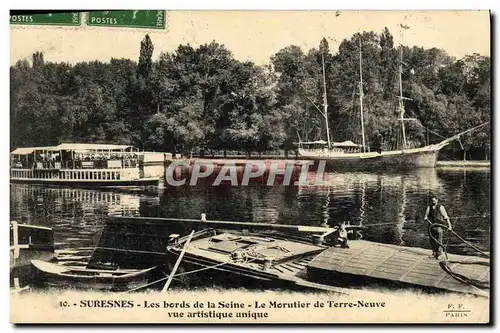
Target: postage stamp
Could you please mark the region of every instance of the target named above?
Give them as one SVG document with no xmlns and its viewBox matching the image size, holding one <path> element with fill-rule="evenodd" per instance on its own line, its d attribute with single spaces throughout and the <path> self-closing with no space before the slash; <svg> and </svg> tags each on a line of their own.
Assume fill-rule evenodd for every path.
<svg viewBox="0 0 500 333">
<path fill-rule="evenodd" d="M 81 23 L 81 14 L 77 12 L 59 13 L 35 14 L 26 14 L 28 15 L 20 14 L 10 15 L 10 24 L 29 25 L 48 25 L 71 26 L 79 26 Z"/>
<path fill-rule="evenodd" d="M 10 12 L 10 318 L 13 323 L 305 323 L 354 324 L 421 323 L 490 324 L 491 169 L 491 90 L 490 11 L 172 11 L 160 9 L 71 12 Z"/>
<path fill-rule="evenodd" d="M 87 16 L 87 24 L 90 26 L 124 27 L 137 28 L 165 29 L 165 11 L 161 10 L 136 10 L 134 11 L 107 11 L 89 12 Z"/>
</svg>

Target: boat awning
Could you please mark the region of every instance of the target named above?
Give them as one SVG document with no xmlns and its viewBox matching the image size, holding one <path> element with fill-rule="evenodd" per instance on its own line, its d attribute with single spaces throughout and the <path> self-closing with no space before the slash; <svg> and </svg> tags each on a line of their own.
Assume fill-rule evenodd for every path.
<svg viewBox="0 0 500 333">
<path fill-rule="evenodd" d="M 332 146 L 337 147 L 360 147 L 363 145 L 356 144 L 353 142 L 349 140 L 342 142 L 334 142 L 333 141 Z"/>
<path fill-rule="evenodd" d="M 316 140 L 318 141 L 306 142 L 294 142 L 294 144 L 302 144 L 307 145 L 318 144 L 323 145 L 327 144 L 327 142 L 323 140 Z"/>
<path fill-rule="evenodd" d="M 349 140 L 341 142 L 332 142 L 331 145 L 333 147 L 362 147 L 362 145 L 356 144 L 353 142 Z M 322 140 L 316 140 L 318 141 L 306 142 L 294 142 L 294 144 L 311 145 L 315 144 L 322 145 L 326 145 L 327 143 L 326 141 Z"/>
<path fill-rule="evenodd" d="M 64 150 L 73 151 L 84 152 L 92 150 L 123 150 L 133 147 L 129 145 L 102 144 L 96 144 L 74 143 L 63 143 L 54 148 L 54 150 Z"/>
<path fill-rule="evenodd" d="M 32 153 L 36 150 L 45 150 L 49 151 L 54 149 L 56 147 L 22 147 L 16 149 L 9 154 L 14 155 L 27 155 Z"/>
</svg>

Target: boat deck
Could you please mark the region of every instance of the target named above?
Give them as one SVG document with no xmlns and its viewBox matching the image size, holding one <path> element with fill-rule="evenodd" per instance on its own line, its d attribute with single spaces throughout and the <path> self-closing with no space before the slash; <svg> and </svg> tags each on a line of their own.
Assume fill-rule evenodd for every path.
<svg viewBox="0 0 500 333">
<path fill-rule="evenodd" d="M 224 232 L 214 237 L 208 238 L 202 238 L 194 241 L 186 247 L 186 254 L 190 254 L 199 257 L 210 259 L 220 263 L 227 262 L 233 265 L 249 268 L 260 271 L 264 271 L 269 274 L 293 276 L 302 270 L 305 270 L 306 266 L 316 254 L 324 250 L 324 248 L 310 244 L 299 243 L 285 240 L 268 239 L 264 237 L 249 237 L 233 236 Z M 242 249 L 251 249 L 250 256 L 254 255 L 254 257 L 246 260 L 239 261 L 232 259 L 231 254 Z M 274 264 L 265 269 L 263 261 L 266 259 L 274 260 Z"/>
<path fill-rule="evenodd" d="M 193 269 L 206 268 L 211 268 L 216 271 L 227 272 L 242 277 L 250 277 L 251 279 L 272 282 L 279 281 L 280 286 L 285 286 L 326 291 L 346 295 L 346 289 L 307 280 L 307 264 L 319 253 L 325 250 L 325 247 L 285 240 L 260 237 L 235 236 L 227 233 L 223 233 L 213 237 L 204 237 L 195 240 L 185 247 L 185 254 L 182 263 L 190 265 Z M 250 250 L 245 260 L 237 260 L 230 254 L 240 250 Z M 174 253 L 179 254 L 180 248 L 172 249 Z M 272 264 L 266 266 L 265 260 L 271 260 Z M 219 237 L 219 242 L 213 241 Z M 248 245 L 253 241 L 257 243 Z"/>
<path fill-rule="evenodd" d="M 455 279 L 442 268 L 437 260 L 431 257 L 431 250 L 376 243 L 361 240 L 349 242 L 350 249 L 338 248 L 329 248 L 314 258 L 307 266 L 308 277 L 331 280 L 337 283 L 341 282 L 350 283 L 354 281 L 382 281 L 451 291 L 463 293 L 468 293 L 485 296 L 489 294 L 489 289 L 481 289 Z M 490 277 L 490 271 L 489 260 L 476 257 L 448 254 L 448 266 L 454 272 L 489 285 Z"/>
</svg>

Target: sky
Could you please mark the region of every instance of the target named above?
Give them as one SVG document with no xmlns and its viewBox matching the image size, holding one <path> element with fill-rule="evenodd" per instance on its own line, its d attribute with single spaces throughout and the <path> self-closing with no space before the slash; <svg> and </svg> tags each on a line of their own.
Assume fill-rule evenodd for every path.
<svg viewBox="0 0 500 333">
<path fill-rule="evenodd" d="M 486 11 L 227 11 L 167 11 L 166 16 L 167 28 L 163 30 L 101 27 L 89 27 L 84 25 L 80 27 L 19 26 L 10 25 L 10 63 L 13 64 L 17 61 L 24 58 L 31 60 L 32 53 L 39 51 L 43 52 L 45 61 L 72 63 L 95 60 L 108 61 L 112 58 L 125 58 L 135 60 L 139 58 L 140 42 L 147 32 L 150 36 L 155 48 L 153 58 L 157 57 L 162 52 L 173 52 L 179 44 L 188 44 L 195 46 L 215 41 L 226 46 L 238 60 L 250 60 L 260 65 L 268 63 L 271 56 L 284 47 L 294 44 L 300 46 L 304 51 L 318 46 L 321 38 L 326 37 L 329 42 L 331 51 L 335 52 L 340 42 L 358 32 L 367 31 L 381 32 L 386 26 L 392 32 L 395 42 L 410 46 L 433 47 L 444 49 L 448 54 L 457 58 L 474 53 L 490 56 L 490 13 Z M 404 31 L 404 36 L 400 35 L 399 24 L 408 25 L 409 29 Z"/>
</svg>

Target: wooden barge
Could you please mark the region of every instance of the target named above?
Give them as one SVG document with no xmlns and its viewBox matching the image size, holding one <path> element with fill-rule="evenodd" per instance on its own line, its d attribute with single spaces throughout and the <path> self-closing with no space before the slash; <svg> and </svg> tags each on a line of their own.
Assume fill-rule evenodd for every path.
<svg viewBox="0 0 500 333">
<path fill-rule="evenodd" d="M 436 291 L 441 290 L 485 296 L 489 295 L 490 271 L 489 260 L 484 258 L 449 254 L 447 262 L 439 262 L 432 255 L 430 250 L 377 243 L 359 240 L 349 242 L 350 249 L 329 248 L 318 255 L 307 265 L 307 275 L 310 280 L 342 286 L 366 285 L 372 283 L 376 283 L 399 287 L 410 287 L 423 288 Z M 445 270 L 445 263 L 455 276 L 466 276 L 478 283 L 481 287 L 458 280 Z"/>
<path fill-rule="evenodd" d="M 209 228 L 196 233 L 188 245 L 186 236 L 175 244 L 168 246 L 167 250 L 177 258 L 184 251 L 182 262 L 183 272 L 180 276 L 188 272 L 205 271 L 204 276 L 225 281 L 238 276 L 238 283 L 246 285 L 245 281 L 252 281 L 254 286 L 258 285 L 262 287 L 277 287 L 293 289 L 309 289 L 326 291 L 341 294 L 347 294 L 347 290 L 335 286 L 312 282 L 307 280 L 306 267 L 315 256 L 325 250 L 324 246 L 311 244 L 305 241 L 287 239 L 282 236 L 262 233 L 234 232 L 228 232 Z"/>
<path fill-rule="evenodd" d="M 201 219 L 153 218 L 141 217 L 110 217 L 98 245 L 91 259 L 90 267 L 104 261 L 146 267 L 153 265 L 164 265 L 165 275 L 172 274 L 177 277 L 199 272 L 203 279 L 222 273 L 222 278 L 240 282 L 243 278 L 281 287 L 302 288 L 343 293 L 352 287 L 374 285 L 383 287 L 412 288 L 434 292 L 439 291 L 474 294 L 480 296 L 489 296 L 490 267 L 488 259 L 450 254 L 448 260 L 444 262 L 431 258 L 431 250 L 376 243 L 357 239 L 349 240 L 349 248 L 335 247 L 338 228 L 242 222 L 209 221 L 203 215 Z M 173 263 L 181 256 L 181 273 L 171 273 Z M 358 226 L 346 226 L 347 231 L 352 235 L 356 233 Z M 188 235 L 190 231 L 194 232 L 191 239 Z"/>
</svg>

